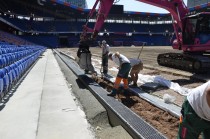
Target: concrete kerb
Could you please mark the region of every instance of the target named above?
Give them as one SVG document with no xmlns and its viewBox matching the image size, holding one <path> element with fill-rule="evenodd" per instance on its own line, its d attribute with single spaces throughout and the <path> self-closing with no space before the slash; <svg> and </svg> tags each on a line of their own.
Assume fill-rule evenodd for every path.
<svg viewBox="0 0 210 139">
<path fill-rule="evenodd" d="M 76 60 L 76 58 L 72 56 L 70 56 L 58 50 L 55 50 L 62 54 L 72 59 L 72 60 Z"/>
<path fill-rule="evenodd" d="M 80 103 L 84 103 L 84 106 L 83 107 L 89 106 L 90 105 L 86 103 L 88 103 L 86 100 L 94 101 L 93 104 L 94 102 L 94 106 L 95 104 L 95 100 L 89 100 L 92 99 L 92 98 L 89 93 L 88 94 L 87 91 L 85 89 L 86 87 L 79 86 L 77 91 L 77 93 L 75 93 L 80 100 L 83 101 Z M 69 76 L 66 76 L 66 78 L 69 82 L 70 79 L 69 78 L 73 79 L 72 78 L 77 82 L 72 83 L 76 85 L 77 83 L 78 85 L 78 76 L 76 75 L 83 75 L 83 71 L 82 70 L 77 72 L 75 72 L 75 71 L 71 69 L 71 73 L 72 71 L 73 73 L 76 77 L 75 79 L 75 77 L 73 78 L 70 73 L 69 75 L 67 74 Z M 106 111 L 105 110 L 105 109 L 100 107 L 100 110 L 96 110 L 100 112 Z M 72 59 L 72 57 L 69 57 L 70 56 L 63 54 L 65 53 L 60 53 L 68 57 Z M 101 106 L 99 102 L 96 104 L 96 105 Z M 67 63 L 64 62 L 65 65 L 67 65 L 67 67 L 69 67 L 67 64 Z M 95 116 L 90 116 L 92 117 L 88 117 L 91 119 Z M 82 91 L 82 93 L 78 93 L 81 91 Z M 76 66 L 73 68 L 77 68 Z M 79 88 L 83 88 L 82 90 Z M 86 108 L 84 109 L 88 109 L 90 108 Z M 64 72 L 66 71 L 62 71 Z M 67 73 L 65 73 L 63 73 L 65 74 Z M 86 95 L 87 93 L 88 95 Z"/>
<path fill-rule="evenodd" d="M 163 139 L 167 138 L 165 137 L 159 132 L 147 123 L 137 115 L 129 109 L 127 108 L 121 103 L 117 101 L 113 101 L 113 98 L 112 98 L 105 96 L 103 96 L 107 94 L 103 92 L 103 90 L 106 91 L 98 85 L 94 84 L 92 79 L 90 79 L 87 75 L 81 74 L 79 74 L 74 71 L 78 77 L 89 89 L 102 104 L 105 108 L 106 108 L 111 120 L 109 121 L 112 122 L 112 125 L 121 125 L 129 132 L 132 137 L 137 138 L 145 138 L 150 137 L 148 138 L 154 137 L 158 139 L 159 138 Z M 144 126 L 144 128 L 141 127 L 142 123 Z M 72 67 L 75 68 L 75 66 Z M 73 65 L 68 65 L 71 66 Z M 113 120 L 114 118 L 114 122 Z"/>
<path fill-rule="evenodd" d="M 174 116 L 178 118 L 180 117 L 180 112 L 181 108 L 173 104 L 167 104 L 165 103 L 160 99 L 151 95 L 150 95 L 147 93 L 139 89 L 137 90 L 131 88 L 128 90 L 131 90 L 134 94 L 156 106 L 161 109 L 168 112 Z M 162 72 L 164 72 L 172 74 L 173 72 L 171 71 L 160 70 L 161 69 L 159 68 L 152 67 L 148 65 L 144 65 L 146 68 L 151 69 L 159 70 Z M 73 60 L 75 60 L 75 58 L 71 56 L 64 54 L 66 53 L 60 52 L 64 55 L 72 59 Z M 185 76 L 185 77 L 189 77 L 190 76 L 181 73 L 177 73 L 176 75 Z M 98 55 L 94 55 L 99 57 L 101 56 Z M 109 78 L 107 78 L 105 79 L 109 80 Z"/>
</svg>

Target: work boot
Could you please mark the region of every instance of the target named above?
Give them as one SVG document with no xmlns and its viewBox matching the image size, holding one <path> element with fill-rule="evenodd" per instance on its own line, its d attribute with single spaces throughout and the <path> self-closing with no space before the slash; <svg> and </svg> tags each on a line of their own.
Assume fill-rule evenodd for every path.
<svg viewBox="0 0 210 139">
<path fill-rule="evenodd" d="M 130 93 L 128 89 L 125 89 L 124 92 L 124 96 L 130 96 Z"/>
<path fill-rule="evenodd" d="M 117 92 L 116 88 L 115 90 L 114 88 L 110 94 L 107 94 L 107 96 L 112 96 L 112 97 L 116 96 Z"/>
<path fill-rule="evenodd" d="M 108 77 L 108 74 L 107 73 L 103 73 L 104 76 Z"/>
<path fill-rule="evenodd" d="M 85 70 L 85 74 L 88 74 L 89 72 L 89 70 Z"/>
<path fill-rule="evenodd" d="M 92 75 L 93 75 L 97 76 L 97 72 L 96 71 L 92 71 Z"/>
<path fill-rule="evenodd" d="M 128 84 L 131 84 L 132 80 L 131 77 L 128 77 Z"/>
<path fill-rule="evenodd" d="M 103 73 L 106 74 L 109 72 L 107 70 L 103 70 Z"/>
<path fill-rule="evenodd" d="M 133 87 L 138 87 L 137 83 L 134 83 L 130 86 Z"/>
</svg>

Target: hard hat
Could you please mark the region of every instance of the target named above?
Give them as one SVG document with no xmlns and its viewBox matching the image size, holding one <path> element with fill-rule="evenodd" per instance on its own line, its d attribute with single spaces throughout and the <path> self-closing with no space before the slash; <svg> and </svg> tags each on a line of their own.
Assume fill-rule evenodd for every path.
<svg viewBox="0 0 210 139">
<path fill-rule="evenodd" d="M 107 42 L 104 40 L 101 42 L 104 44 Z"/>
</svg>

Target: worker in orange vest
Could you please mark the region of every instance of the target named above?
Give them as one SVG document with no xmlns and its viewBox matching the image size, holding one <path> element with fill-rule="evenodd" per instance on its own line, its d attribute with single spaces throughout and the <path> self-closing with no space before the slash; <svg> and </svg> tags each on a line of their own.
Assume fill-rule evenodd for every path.
<svg viewBox="0 0 210 139">
<path fill-rule="evenodd" d="M 128 83 L 128 77 L 131 67 L 131 65 L 129 59 L 125 56 L 121 54 L 118 52 L 114 53 L 109 53 L 109 59 L 116 63 L 119 67 L 119 70 L 115 81 L 113 90 L 112 91 L 108 96 L 116 96 L 117 92 L 117 90 L 119 87 L 121 80 L 123 81 L 124 85 L 124 90 L 125 88 L 124 95 L 127 95 L 128 89 L 129 88 Z"/>
</svg>

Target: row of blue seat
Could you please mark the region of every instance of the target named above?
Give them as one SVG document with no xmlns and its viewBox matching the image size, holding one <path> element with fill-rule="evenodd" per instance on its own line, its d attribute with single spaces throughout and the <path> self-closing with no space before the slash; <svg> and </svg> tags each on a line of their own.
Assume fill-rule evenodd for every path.
<svg viewBox="0 0 210 139">
<path fill-rule="evenodd" d="M 14 63 L 14 62 L 19 60 L 25 57 L 26 56 L 27 56 L 35 52 L 40 48 L 38 47 L 31 47 L 33 48 L 26 50 L 28 49 L 24 50 L 24 48 L 22 51 L 12 52 L 14 53 L 9 53 L 1 54 L 0 57 L 0 68 L 2 68 L 11 64 Z"/>
<path fill-rule="evenodd" d="M 27 50 L 32 48 L 30 47 L 9 47 L 5 48 L 0 48 L 0 55 L 3 54 L 12 53 L 20 51 L 22 51 Z M 15 44 L 15 46 L 16 46 L 16 45 Z"/>
<path fill-rule="evenodd" d="M 28 55 L 13 63 L 9 65 L 2 68 L 0 68 L 0 96 L 3 97 L 20 78 L 28 68 L 32 65 L 34 61 L 36 61 L 39 56 L 44 52 L 46 48 L 40 46 L 37 50 L 29 55 Z"/>
<path fill-rule="evenodd" d="M 16 48 L 17 46 L 18 45 L 8 44 L 0 44 L 0 48 Z"/>
<path fill-rule="evenodd" d="M 8 42 L 4 42 L 0 41 L 0 45 L 8 45 L 9 43 Z"/>
<path fill-rule="evenodd" d="M 18 44 L 12 43 L 2 42 L 0 39 L 0 49 L 4 54 L 6 50 L 7 54 L 9 52 L 21 51 L 23 50 L 35 48 L 39 48 L 41 46 L 33 43 L 28 42 L 25 44 Z M 0 33 L 2 33 L 2 31 L 0 31 Z M 0 34 L 1 35 L 3 34 Z"/>
<path fill-rule="evenodd" d="M 4 48 L 17 49 L 21 49 L 19 50 L 29 48 L 36 46 L 37 45 L 21 45 L 7 44 L 0 44 L 0 48 Z"/>
</svg>

